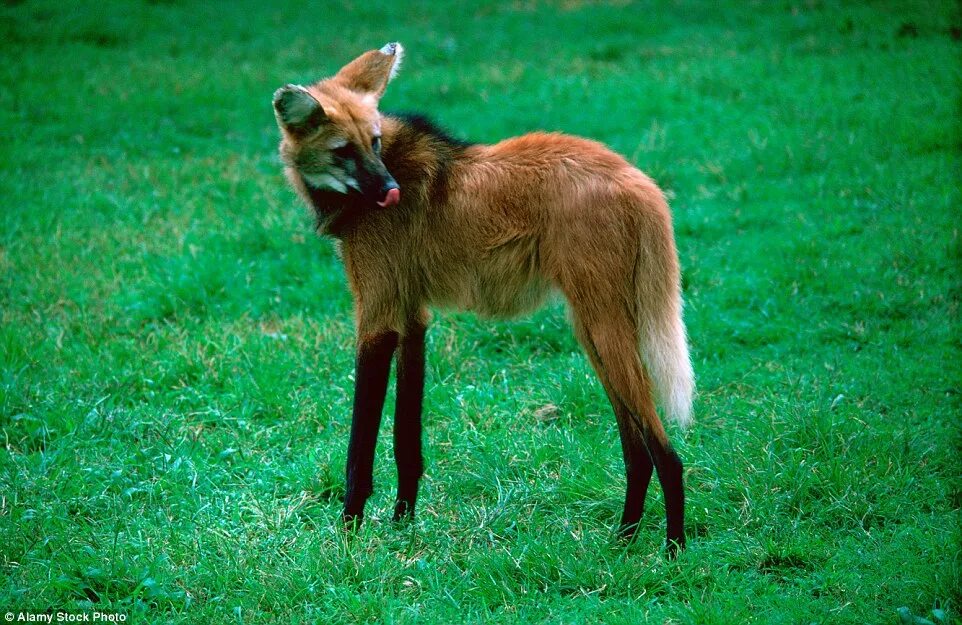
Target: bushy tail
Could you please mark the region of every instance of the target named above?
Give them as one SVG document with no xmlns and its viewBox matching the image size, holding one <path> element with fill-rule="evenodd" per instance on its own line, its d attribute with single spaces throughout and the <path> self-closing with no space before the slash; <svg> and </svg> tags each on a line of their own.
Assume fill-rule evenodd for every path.
<svg viewBox="0 0 962 625">
<path fill-rule="evenodd" d="M 677 422 L 684 428 L 688 427 L 692 420 L 692 405 L 694 390 L 694 376 L 690 360 L 685 328 L 681 315 L 681 303 L 679 299 L 676 304 L 650 318 L 643 321 L 640 328 L 641 355 L 654 384 L 657 403 L 661 406 L 666 417 Z"/>
</svg>

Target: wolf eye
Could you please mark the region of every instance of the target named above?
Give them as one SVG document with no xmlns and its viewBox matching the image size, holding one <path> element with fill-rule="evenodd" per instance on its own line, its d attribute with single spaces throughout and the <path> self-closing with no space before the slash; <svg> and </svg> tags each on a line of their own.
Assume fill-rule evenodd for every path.
<svg viewBox="0 0 962 625">
<path fill-rule="evenodd" d="M 348 143 L 344 145 L 339 147 L 332 150 L 333 153 L 338 156 L 344 158 L 349 158 L 353 157 L 354 152 L 354 148 L 352 144 Z"/>
<path fill-rule="evenodd" d="M 375 153 L 380 155 L 381 147 L 381 136 L 375 136 L 372 140 L 372 147 Z"/>
</svg>

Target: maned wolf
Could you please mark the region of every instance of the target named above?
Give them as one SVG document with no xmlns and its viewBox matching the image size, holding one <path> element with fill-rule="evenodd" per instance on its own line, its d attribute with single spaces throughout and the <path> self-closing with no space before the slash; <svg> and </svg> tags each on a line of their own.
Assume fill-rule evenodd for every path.
<svg viewBox="0 0 962 625">
<path fill-rule="evenodd" d="M 422 407 L 427 306 L 456 307 L 495 317 L 512 316 L 536 307 L 550 289 L 558 289 L 569 303 L 574 331 L 602 383 L 617 418 L 627 474 L 627 491 L 619 532 L 630 539 L 637 528 L 654 468 L 665 494 L 668 556 L 685 546 L 682 464 L 670 445 L 654 404 L 657 399 L 667 417 L 687 425 L 691 414 L 693 378 L 683 321 L 678 262 L 670 213 L 661 191 L 651 179 L 600 143 L 561 134 L 532 133 L 491 145 L 473 145 L 453 139 L 422 117 L 380 114 L 377 104 L 402 61 L 402 45 L 392 43 L 357 57 L 332 77 L 307 87 L 288 84 L 275 92 L 273 106 L 282 136 L 279 150 L 289 182 L 316 213 L 319 230 L 338 239 L 354 300 L 357 331 L 356 376 L 352 426 L 348 451 L 344 521 L 353 527 L 361 521 L 365 503 L 371 493 L 374 452 L 393 354 L 398 351 L 394 449 L 399 480 L 394 519 L 413 517 L 419 481 L 422 475 Z"/>
</svg>

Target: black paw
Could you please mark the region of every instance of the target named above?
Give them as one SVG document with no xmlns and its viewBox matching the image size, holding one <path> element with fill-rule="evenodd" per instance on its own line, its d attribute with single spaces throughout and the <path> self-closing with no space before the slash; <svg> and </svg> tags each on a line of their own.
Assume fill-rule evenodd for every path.
<svg viewBox="0 0 962 625">
<path fill-rule="evenodd" d="M 363 513 L 356 513 L 344 512 L 342 516 L 342 520 L 345 531 L 352 533 L 356 532 L 360 527 L 363 520 Z"/>
<path fill-rule="evenodd" d="M 625 521 L 623 518 L 617 530 L 617 534 L 620 540 L 630 543 L 635 537 L 640 524 L 640 520 L 630 521 Z"/>
<path fill-rule="evenodd" d="M 397 524 L 403 524 L 413 521 L 414 517 L 414 503 L 406 500 L 398 500 L 396 503 L 393 514 L 392 521 Z"/>
</svg>

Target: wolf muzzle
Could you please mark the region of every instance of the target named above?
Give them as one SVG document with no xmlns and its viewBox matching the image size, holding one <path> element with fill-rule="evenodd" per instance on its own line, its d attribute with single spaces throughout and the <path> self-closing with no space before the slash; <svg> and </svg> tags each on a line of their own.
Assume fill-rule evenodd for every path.
<svg viewBox="0 0 962 625">
<path fill-rule="evenodd" d="M 396 181 L 390 178 L 384 182 L 384 184 L 381 190 L 381 195 L 382 199 L 376 202 L 380 207 L 391 207 L 397 205 L 400 201 L 400 188 Z"/>
</svg>

